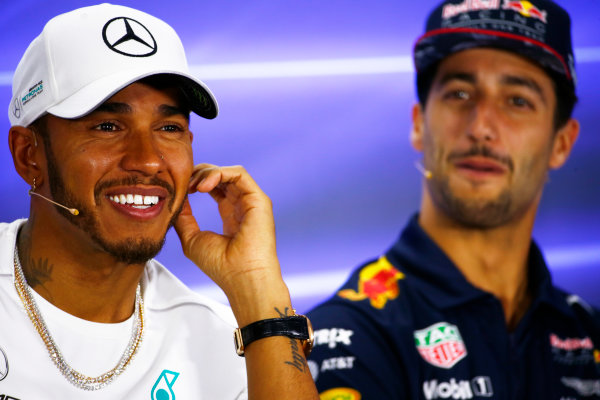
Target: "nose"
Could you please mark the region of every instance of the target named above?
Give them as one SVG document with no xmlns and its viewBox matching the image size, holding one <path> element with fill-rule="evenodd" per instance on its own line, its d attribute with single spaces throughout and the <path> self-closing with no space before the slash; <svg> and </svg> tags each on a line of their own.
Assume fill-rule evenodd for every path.
<svg viewBox="0 0 600 400">
<path fill-rule="evenodd" d="M 123 156 L 121 162 L 121 166 L 125 171 L 136 172 L 146 176 L 152 176 L 164 169 L 164 158 L 156 141 L 151 132 L 145 132 L 141 130 L 137 130 L 127 135 L 126 143 Z"/>
<path fill-rule="evenodd" d="M 477 102 L 471 110 L 470 121 L 467 133 L 468 137 L 475 143 L 482 142 L 490 142 L 497 139 L 497 127 L 499 115 L 496 112 L 495 105 L 490 101 L 482 99 Z"/>
</svg>

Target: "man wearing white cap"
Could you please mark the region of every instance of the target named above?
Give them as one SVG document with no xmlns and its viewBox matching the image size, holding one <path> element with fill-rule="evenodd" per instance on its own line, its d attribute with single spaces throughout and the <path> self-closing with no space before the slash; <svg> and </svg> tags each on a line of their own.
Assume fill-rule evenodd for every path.
<svg viewBox="0 0 600 400">
<path fill-rule="evenodd" d="M 51 19 L 26 51 L 15 72 L 9 115 L 10 120 L 9 145 L 17 172 L 31 187 L 30 218 L 0 225 L 0 375 L 0 398 L 13 399 L 265 399 L 313 399 L 318 397 L 304 358 L 311 345 L 310 322 L 293 311 L 288 290 L 282 279 L 275 249 L 274 224 L 270 201 L 243 168 L 193 164 L 189 111 L 209 119 L 217 116 L 217 104 L 207 86 L 189 73 L 184 51 L 176 32 L 161 20 L 132 8 L 104 4 L 75 10 Z M 185 254 L 225 291 L 232 310 L 190 291 L 153 258 L 158 252 L 171 225 L 177 230 Z M 217 201 L 223 222 L 223 235 L 199 230 L 186 195 L 196 192 L 208 193 Z"/>
</svg>

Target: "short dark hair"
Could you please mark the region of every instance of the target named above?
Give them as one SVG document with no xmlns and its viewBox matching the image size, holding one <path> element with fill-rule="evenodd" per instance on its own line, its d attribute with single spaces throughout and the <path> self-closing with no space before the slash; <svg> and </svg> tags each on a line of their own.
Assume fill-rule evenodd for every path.
<svg viewBox="0 0 600 400">
<path fill-rule="evenodd" d="M 557 102 L 553 120 L 554 129 L 556 131 L 565 125 L 571 117 L 575 106 L 578 100 L 577 96 L 571 85 L 563 76 L 547 69 L 544 69 L 553 82 L 554 90 Z M 439 66 L 439 62 L 425 70 L 417 73 L 416 80 L 416 87 L 418 99 L 421 106 L 424 109 L 426 105 L 429 93 Z"/>
</svg>

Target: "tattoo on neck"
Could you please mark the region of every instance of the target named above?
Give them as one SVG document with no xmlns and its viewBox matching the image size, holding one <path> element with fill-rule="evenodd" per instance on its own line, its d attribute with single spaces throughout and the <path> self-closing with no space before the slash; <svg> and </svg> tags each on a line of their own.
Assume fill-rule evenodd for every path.
<svg viewBox="0 0 600 400">
<path fill-rule="evenodd" d="M 48 300 L 52 302 L 52 296 L 45 286 L 46 283 L 52 280 L 52 274 L 54 265 L 49 262 L 48 258 L 44 259 L 40 258 L 36 261 L 31 256 L 31 243 L 32 239 L 30 230 L 25 228 L 21 228 L 18 233 L 17 240 L 19 256 L 21 261 L 21 264 L 26 281 L 29 286 L 35 290 Z M 29 223 L 33 222 L 33 217 L 31 217 Z"/>
<path fill-rule="evenodd" d="M 27 282 L 31 287 L 39 293 L 41 288 L 48 296 L 49 292 L 45 286 L 46 283 L 52 280 L 53 264 L 49 263 L 48 258 L 35 260 L 30 257 L 23 267 Z"/>
<path fill-rule="evenodd" d="M 308 371 L 305 357 L 304 357 L 299 348 L 298 344 L 296 340 L 290 337 L 289 341 L 291 349 L 292 357 L 292 361 L 284 361 L 284 363 L 292 366 L 301 372 L 305 372 Z M 280 318 L 284 318 L 289 316 L 289 308 L 285 307 L 284 311 L 282 312 L 275 306 L 275 311 L 279 314 Z"/>
</svg>

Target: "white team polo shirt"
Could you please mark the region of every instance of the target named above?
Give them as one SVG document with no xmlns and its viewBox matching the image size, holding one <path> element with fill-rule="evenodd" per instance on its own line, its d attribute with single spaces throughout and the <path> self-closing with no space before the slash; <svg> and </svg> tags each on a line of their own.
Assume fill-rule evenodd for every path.
<svg viewBox="0 0 600 400">
<path fill-rule="evenodd" d="M 75 399 L 228 400 L 247 399 L 247 385 L 244 359 L 237 356 L 234 350 L 232 337 L 236 322 L 228 307 L 198 294 L 189 289 L 156 260 L 148 261 L 143 279 L 144 323 L 143 341 L 134 358 L 124 372 L 105 388 L 95 391 L 85 391 L 74 386 L 63 376 L 51 360 L 43 341 L 33 326 L 15 289 L 13 255 L 18 227 L 26 220 L 18 220 L 9 224 L 0 222 L 0 399 L 11 400 Z M 67 363 L 78 372 L 88 376 L 97 376 L 112 369 L 119 361 L 131 336 L 133 317 L 123 322 L 114 324 L 97 323 L 75 317 L 57 308 L 33 291 L 36 302 L 52 336 Z"/>
</svg>

